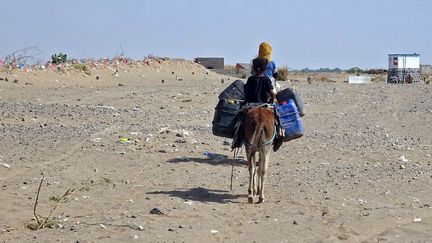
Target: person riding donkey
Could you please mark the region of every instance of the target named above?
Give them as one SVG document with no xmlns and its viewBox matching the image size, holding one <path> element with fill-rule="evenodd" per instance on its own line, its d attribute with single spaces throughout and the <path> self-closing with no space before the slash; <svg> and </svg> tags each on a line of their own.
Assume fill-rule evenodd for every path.
<svg viewBox="0 0 432 243">
<path fill-rule="evenodd" d="M 274 60 L 272 60 L 272 49 L 271 45 L 267 42 L 262 42 L 259 46 L 258 57 L 263 58 L 264 58 L 268 61 L 267 67 L 264 73 L 264 76 L 268 77 L 271 81 L 273 88 L 276 92 L 280 90 L 280 85 L 275 81 L 278 77 L 278 73 L 276 64 Z"/>
<path fill-rule="evenodd" d="M 237 117 L 237 121 L 235 129 L 235 133 L 232 144 L 232 149 L 241 147 L 243 142 L 244 132 L 244 123 L 245 115 L 248 109 L 259 106 L 269 106 L 273 104 L 276 100 L 276 93 L 271 81 L 270 78 L 265 75 L 268 65 L 268 60 L 259 56 L 252 61 L 252 76 L 250 76 L 244 86 L 244 90 L 245 98 L 242 104 L 242 110 L 238 113 Z M 283 133 L 278 132 L 278 135 L 274 141 L 273 151 L 276 151 L 281 145 L 283 141 Z M 276 125 L 279 127 L 277 123 Z"/>
</svg>

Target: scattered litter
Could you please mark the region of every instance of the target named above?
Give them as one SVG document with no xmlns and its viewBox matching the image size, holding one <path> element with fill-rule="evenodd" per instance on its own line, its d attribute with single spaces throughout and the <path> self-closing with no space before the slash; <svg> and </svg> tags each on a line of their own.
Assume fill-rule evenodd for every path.
<svg viewBox="0 0 432 243">
<path fill-rule="evenodd" d="M 129 228 L 136 230 L 144 231 L 144 227 L 140 225 L 130 225 Z"/>
<path fill-rule="evenodd" d="M 129 138 L 125 137 L 121 137 L 119 140 L 119 143 L 125 144 L 126 143 L 130 143 L 130 142 Z"/>
<path fill-rule="evenodd" d="M 399 161 L 404 162 L 408 162 L 408 158 L 407 160 L 403 154 L 399 159 Z"/>
<path fill-rule="evenodd" d="M 10 168 L 10 165 L 6 163 L 0 163 L 3 167 L 8 168 Z"/>
<path fill-rule="evenodd" d="M 101 141 L 101 138 L 92 138 L 91 141 L 93 142 L 97 142 Z"/>
<path fill-rule="evenodd" d="M 363 205 L 367 203 L 368 202 L 362 199 L 358 199 L 358 203 L 359 201 L 360 205 Z"/>
<path fill-rule="evenodd" d="M 140 132 L 130 132 L 131 135 L 133 135 L 137 136 L 141 134 Z"/>
<path fill-rule="evenodd" d="M 170 132 L 169 127 L 162 127 L 159 131 L 159 133 L 169 133 Z"/>
<path fill-rule="evenodd" d="M 100 224 L 100 226 L 102 229 L 106 229 L 106 226 L 102 224 Z"/>
<path fill-rule="evenodd" d="M 157 208 L 153 208 L 150 212 L 150 214 L 164 215 L 166 213 L 161 210 L 162 209 Z"/>
<path fill-rule="evenodd" d="M 177 132 L 176 136 L 179 137 L 185 137 L 189 135 L 191 133 L 189 131 L 185 130 L 181 130 L 177 131 Z"/>
<path fill-rule="evenodd" d="M 90 196 L 82 196 L 82 198 L 86 199 L 90 199 Z"/>
<path fill-rule="evenodd" d="M 420 222 L 423 220 L 421 218 L 415 217 L 413 221 L 414 222 Z"/>
<path fill-rule="evenodd" d="M 215 234 L 219 232 L 220 231 L 214 230 L 209 231 L 213 234 Z"/>
<path fill-rule="evenodd" d="M 115 107 L 111 106 L 106 106 L 102 105 L 100 106 L 96 106 L 96 108 L 104 108 L 108 109 L 115 110 Z"/>
<path fill-rule="evenodd" d="M 400 163 L 400 168 L 403 169 L 407 168 L 406 167 L 405 165 L 401 164 Z"/>
<path fill-rule="evenodd" d="M 145 142 L 149 142 L 150 140 L 153 136 L 153 134 L 149 134 L 145 136 Z"/>
<path fill-rule="evenodd" d="M 189 200 L 186 200 L 184 203 L 186 204 L 193 205 L 193 202 Z"/>
</svg>

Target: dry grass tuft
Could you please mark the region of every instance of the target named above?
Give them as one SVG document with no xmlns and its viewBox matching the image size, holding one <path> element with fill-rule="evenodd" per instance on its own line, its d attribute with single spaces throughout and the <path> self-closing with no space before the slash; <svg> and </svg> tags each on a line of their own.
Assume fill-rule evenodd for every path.
<svg viewBox="0 0 432 243">
<path fill-rule="evenodd" d="M 75 70 L 84 72 L 87 75 L 91 75 L 91 72 L 89 68 L 86 64 L 74 63 L 73 62 L 72 66 Z"/>
<path fill-rule="evenodd" d="M 55 201 L 56 203 L 52 209 L 51 210 L 48 216 L 44 217 L 45 216 L 38 216 L 36 210 L 37 212 L 37 207 L 41 188 L 42 184 L 45 179 L 44 175 L 40 182 L 38 189 L 37 194 L 34 205 L 33 211 L 34 215 L 34 219 L 35 221 L 30 222 L 26 224 L 27 227 L 33 230 L 37 230 L 47 228 L 55 228 L 58 224 L 58 222 L 56 218 L 52 216 L 53 212 L 60 206 L 60 204 L 67 202 L 72 194 L 73 193 L 78 190 L 73 189 L 69 189 L 60 197 L 55 197 Z"/>
<path fill-rule="evenodd" d="M 275 80 L 280 81 L 287 81 L 288 79 L 288 68 L 286 67 L 281 67 L 283 68 L 278 68 L 278 78 Z"/>
</svg>

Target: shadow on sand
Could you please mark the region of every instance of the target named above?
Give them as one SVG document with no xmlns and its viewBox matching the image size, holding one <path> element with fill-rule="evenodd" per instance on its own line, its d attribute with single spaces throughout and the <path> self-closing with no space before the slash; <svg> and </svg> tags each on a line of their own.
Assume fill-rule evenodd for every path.
<svg viewBox="0 0 432 243">
<path fill-rule="evenodd" d="M 232 156 L 228 156 L 223 154 L 213 153 L 209 155 L 205 155 L 208 156 L 204 158 L 190 157 L 185 157 L 185 156 L 167 160 L 167 162 L 174 163 L 194 162 L 195 163 L 203 163 L 216 166 L 221 165 L 231 165 L 232 162 L 236 165 L 244 165 L 247 163 L 246 162 L 242 156 L 238 156 L 236 160 L 233 159 Z"/>
<path fill-rule="evenodd" d="M 146 194 L 159 195 L 168 195 L 172 197 L 177 197 L 183 199 L 183 200 L 196 201 L 204 203 L 214 202 L 219 203 L 241 203 L 232 200 L 243 197 L 246 197 L 246 195 L 234 195 L 229 192 L 231 191 L 217 190 L 213 190 L 200 187 L 196 188 L 188 189 L 182 189 L 171 191 L 159 191 L 149 192 Z"/>
</svg>

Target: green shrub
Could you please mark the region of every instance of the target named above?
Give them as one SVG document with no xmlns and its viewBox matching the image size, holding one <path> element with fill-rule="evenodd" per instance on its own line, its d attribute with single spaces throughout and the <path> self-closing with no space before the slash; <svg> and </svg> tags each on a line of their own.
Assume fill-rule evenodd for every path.
<svg viewBox="0 0 432 243">
<path fill-rule="evenodd" d="M 354 67 L 352 68 L 351 68 L 347 70 L 346 69 L 346 73 L 355 73 L 353 74 L 358 73 L 364 73 L 365 71 L 358 67 Z"/>
<path fill-rule="evenodd" d="M 91 75 L 91 72 L 89 68 L 86 64 L 75 63 L 71 65 L 73 66 L 72 67 L 77 70 L 80 71 L 84 72 L 87 75 Z"/>
<path fill-rule="evenodd" d="M 54 64 L 59 64 L 66 63 L 67 61 L 67 55 L 62 53 L 58 53 L 60 54 L 55 54 L 51 56 L 51 62 Z"/>
</svg>

